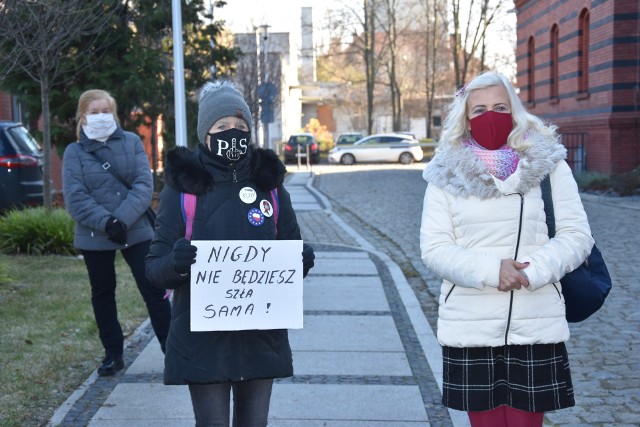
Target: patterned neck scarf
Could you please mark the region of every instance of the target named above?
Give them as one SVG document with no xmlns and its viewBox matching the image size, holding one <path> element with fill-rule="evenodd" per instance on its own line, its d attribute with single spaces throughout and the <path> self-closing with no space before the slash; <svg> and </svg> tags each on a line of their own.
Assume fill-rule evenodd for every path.
<svg viewBox="0 0 640 427">
<path fill-rule="evenodd" d="M 486 166 L 489 170 L 490 174 L 503 181 L 513 174 L 517 168 L 520 159 L 516 151 L 507 145 L 504 146 L 496 150 L 488 150 L 480 146 L 474 140 L 469 140 L 464 143 Z"/>
</svg>

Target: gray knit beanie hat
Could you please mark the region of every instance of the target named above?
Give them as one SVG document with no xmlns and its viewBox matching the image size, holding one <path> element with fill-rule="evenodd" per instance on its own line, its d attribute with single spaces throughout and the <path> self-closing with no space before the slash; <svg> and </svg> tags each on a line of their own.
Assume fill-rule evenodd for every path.
<svg viewBox="0 0 640 427">
<path fill-rule="evenodd" d="M 229 116 L 233 116 L 241 118 L 245 120 L 250 130 L 252 126 L 252 117 L 249 108 L 240 91 L 238 91 L 233 83 L 226 81 L 219 81 L 217 82 L 208 82 L 201 88 L 199 96 L 199 105 L 197 131 L 199 142 L 205 144 L 207 134 L 214 123 L 221 118 Z"/>
</svg>

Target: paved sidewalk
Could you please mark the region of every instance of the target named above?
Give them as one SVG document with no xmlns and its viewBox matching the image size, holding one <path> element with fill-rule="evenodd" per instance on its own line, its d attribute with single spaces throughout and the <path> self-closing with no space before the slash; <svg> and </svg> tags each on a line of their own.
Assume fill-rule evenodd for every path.
<svg viewBox="0 0 640 427">
<path fill-rule="evenodd" d="M 388 256 L 378 251 L 333 212 L 327 199 L 309 185 L 310 172 L 296 172 L 288 175 L 287 188 L 292 196 L 304 239 L 315 247 L 316 265 L 304 282 L 304 329 L 290 331 L 290 340 L 293 351 L 295 377 L 275 381 L 268 425 L 277 427 L 310 426 L 356 427 L 459 426 L 469 425 L 463 413 L 447 411 L 440 403 L 441 359 L 440 348 L 417 300 L 400 269 Z M 50 425 L 107 427 L 118 426 L 190 426 L 195 424 L 187 386 L 163 386 L 162 381 L 163 355 L 147 321 L 134 334 L 125 351 L 126 369 L 113 377 L 98 377 L 95 372 L 54 414 Z M 323 240 L 313 239 L 321 235 Z"/>
</svg>

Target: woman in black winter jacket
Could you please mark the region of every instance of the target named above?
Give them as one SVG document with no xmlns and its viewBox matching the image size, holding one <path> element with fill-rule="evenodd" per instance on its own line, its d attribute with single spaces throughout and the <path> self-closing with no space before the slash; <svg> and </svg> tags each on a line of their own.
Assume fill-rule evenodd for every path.
<svg viewBox="0 0 640 427">
<path fill-rule="evenodd" d="M 200 143 L 193 151 L 180 147 L 168 153 L 165 174 L 165 187 L 161 195 L 156 231 L 147 260 L 146 269 L 149 280 L 160 288 L 173 289 L 172 321 L 166 347 L 164 384 L 188 384 L 192 400 L 197 425 L 228 425 L 230 390 L 234 392 L 234 425 L 249 426 L 266 425 L 273 378 L 293 376 L 292 359 L 287 330 L 256 330 L 191 332 L 190 327 L 190 270 L 196 256 L 196 248 L 185 237 L 186 226 L 182 211 L 181 193 L 195 194 L 197 199 L 192 235 L 193 240 L 301 240 L 300 232 L 288 193 L 283 186 L 285 167 L 272 150 L 263 150 L 250 144 L 251 113 L 240 92 L 229 82 L 205 84 L 200 94 L 198 120 L 198 135 Z M 265 215 L 258 221 L 250 221 L 249 211 L 258 212 L 263 201 L 272 199 L 269 192 L 277 188 L 279 211 L 276 225 L 274 216 Z M 306 244 L 303 256 L 303 276 L 313 265 L 313 250 Z"/>
</svg>

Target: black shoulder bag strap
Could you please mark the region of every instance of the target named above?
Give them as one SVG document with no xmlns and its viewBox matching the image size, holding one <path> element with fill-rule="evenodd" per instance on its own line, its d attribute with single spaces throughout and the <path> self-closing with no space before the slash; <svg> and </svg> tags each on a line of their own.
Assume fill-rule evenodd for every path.
<svg viewBox="0 0 640 427">
<path fill-rule="evenodd" d="M 100 163 L 101 163 L 102 168 L 111 174 L 130 191 L 133 187 L 115 172 L 111 169 L 111 165 L 108 161 L 104 161 L 93 151 L 90 152 L 87 152 L 91 155 Z"/>
<path fill-rule="evenodd" d="M 546 215 L 546 222 L 548 229 L 548 234 L 550 238 L 554 237 L 556 232 L 555 225 L 555 217 L 553 203 L 552 193 L 551 188 L 550 177 L 548 174 L 541 182 L 542 199 L 543 199 L 545 215 Z"/>
<path fill-rule="evenodd" d="M 561 279 L 562 291 L 565 301 L 567 322 L 581 322 L 601 308 L 612 286 L 612 281 L 601 253 L 594 243 L 590 254 L 582 265 L 566 275 Z M 554 237 L 556 231 L 550 179 L 548 174 L 541 183 L 542 196 L 549 237 Z"/>
<path fill-rule="evenodd" d="M 87 152 L 91 155 L 99 162 L 104 170 L 108 172 L 113 176 L 129 190 L 133 187 L 127 182 L 124 179 L 111 169 L 111 164 L 107 161 L 103 161 L 95 152 L 91 151 L 92 152 Z M 155 225 L 156 213 L 150 206 L 145 212 L 145 214 L 152 227 L 155 229 Z"/>
</svg>

